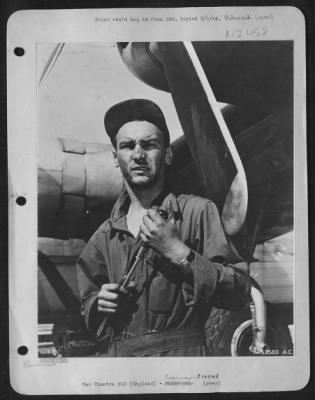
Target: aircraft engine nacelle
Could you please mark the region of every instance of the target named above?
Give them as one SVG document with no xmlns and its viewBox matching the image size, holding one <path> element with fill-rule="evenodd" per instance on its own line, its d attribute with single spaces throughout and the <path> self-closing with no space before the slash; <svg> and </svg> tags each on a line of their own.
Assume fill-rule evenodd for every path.
<svg viewBox="0 0 315 400">
<path fill-rule="evenodd" d="M 122 179 L 120 171 L 114 164 L 112 154 L 112 146 L 104 144 L 83 143 L 75 139 L 54 139 L 48 146 L 45 142 L 45 151 L 39 152 L 38 187 L 38 235 L 42 237 L 53 237 L 65 239 L 72 238 L 88 238 L 95 230 L 109 215 L 112 207 L 122 188 Z"/>
<path fill-rule="evenodd" d="M 140 80 L 154 88 L 168 92 L 170 92 L 167 80 L 165 75 L 160 52 L 156 42 L 120 42 L 117 44 L 120 55 L 123 61 L 129 70 Z"/>
</svg>

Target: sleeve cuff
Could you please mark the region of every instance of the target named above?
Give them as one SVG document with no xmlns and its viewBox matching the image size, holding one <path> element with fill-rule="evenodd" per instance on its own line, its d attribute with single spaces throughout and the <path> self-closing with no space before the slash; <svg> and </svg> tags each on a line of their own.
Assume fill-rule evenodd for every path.
<svg viewBox="0 0 315 400">
<path fill-rule="evenodd" d="M 97 310 L 97 292 L 93 292 L 88 298 L 83 301 L 81 309 L 81 313 L 84 317 L 85 325 L 90 334 L 94 337 L 96 337 L 96 334 L 99 326 L 102 320 L 101 316 L 100 315 Z"/>
</svg>

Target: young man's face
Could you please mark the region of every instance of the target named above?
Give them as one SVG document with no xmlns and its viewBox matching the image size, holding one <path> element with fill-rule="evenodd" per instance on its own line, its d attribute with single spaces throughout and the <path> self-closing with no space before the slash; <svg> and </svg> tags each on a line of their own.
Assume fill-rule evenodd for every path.
<svg viewBox="0 0 315 400">
<path fill-rule="evenodd" d="M 162 132 L 152 123 L 145 121 L 132 121 L 123 125 L 118 132 L 116 139 L 116 151 L 114 151 L 114 157 L 120 168 L 124 178 L 132 189 L 141 190 L 152 188 L 161 183 L 164 178 L 166 164 L 170 164 L 171 158 L 168 154 L 170 148 L 166 149 Z"/>
</svg>

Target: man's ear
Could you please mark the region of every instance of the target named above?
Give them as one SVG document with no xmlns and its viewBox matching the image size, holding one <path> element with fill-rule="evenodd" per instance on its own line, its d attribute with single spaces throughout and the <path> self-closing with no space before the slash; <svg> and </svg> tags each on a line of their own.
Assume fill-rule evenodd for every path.
<svg viewBox="0 0 315 400">
<path fill-rule="evenodd" d="M 114 160 L 115 167 L 118 168 L 119 166 L 117 155 L 117 154 L 116 150 L 113 150 L 112 152 Z"/>
<path fill-rule="evenodd" d="M 169 146 L 168 148 L 167 146 L 165 157 L 165 161 L 166 165 L 170 166 L 172 164 L 173 158 L 173 150 L 171 146 Z"/>
</svg>

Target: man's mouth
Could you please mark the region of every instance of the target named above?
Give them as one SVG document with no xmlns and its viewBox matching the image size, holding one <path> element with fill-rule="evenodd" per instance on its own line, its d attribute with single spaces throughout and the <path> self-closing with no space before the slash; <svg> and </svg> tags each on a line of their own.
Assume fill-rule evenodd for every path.
<svg viewBox="0 0 315 400">
<path fill-rule="evenodd" d="M 132 171 L 135 172 L 144 172 L 148 170 L 148 167 L 144 166 L 139 166 L 132 168 Z"/>
</svg>

